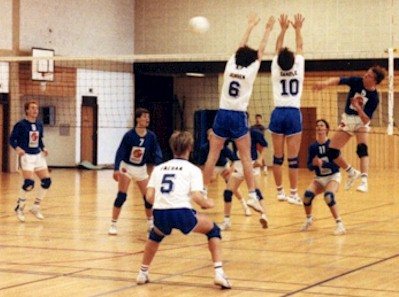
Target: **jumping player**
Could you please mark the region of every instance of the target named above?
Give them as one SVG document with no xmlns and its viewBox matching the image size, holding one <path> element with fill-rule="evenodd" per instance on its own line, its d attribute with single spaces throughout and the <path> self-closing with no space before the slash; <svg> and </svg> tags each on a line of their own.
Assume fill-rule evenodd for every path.
<svg viewBox="0 0 399 297">
<path fill-rule="evenodd" d="M 305 18 L 300 14 L 294 15 L 294 22 L 289 21 L 287 15 L 281 14 L 279 20 L 281 30 L 276 43 L 276 54 L 273 58 L 271 68 L 271 73 L 275 108 L 272 112 L 269 127 L 271 133 L 274 151 L 273 166 L 273 173 L 277 189 L 277 199 L 280 201 L 287 201 L 292 204 L 303 205 L 297 190 L 299 161 L 298 156 L 301 142 L 302 130 L 302 115 L 300 109 L 300 103 L 303 87 L 305 61 L 303 55 L 303 42 L 301 30 Z M 285 142 L 287 145 L 287 153 L 289 170 L 290 192 L 290 196 L 286 196 L 283 188 L 282 167 L 284 160 L 284 150 Z M 285 34 L 288 29 L 291 24 L 295 31 L 296 41 L 296 53 L 283 46 Z"/>
<path fill-rule="evenodd" d="M 329 124 L 325 119 L 316 120 L 316 141 L 309 146 L 307 163 L 309 170 L 314 171 L 316 175 L 315 178 L 304 193 L 304 207 L 306 216 L 306 220 L 301 230 L 305 231 L 309 229 L 313 222 L 312 211 L 312 201 L 319 193 L 324 193 L 324 199 L 327 205 L 330 209 L 332 215 L 336 223 L 336 228 L 333 235 L 342 235 L 346 233 L 346 231 L 339 214 L 335 198 L 337 192 L 341 181 L 341 175 L 339 171 L 339 167 L 328 158 L 327 152 L 330 141 L 327 136 L 330 128 Z"/>
<path fill-rule="evenodd" d="M 39 106 L 37 102 L 32 100 L 26 102 L 24 106 L 25 114 L 25 118 L 16 123 L 12 131 L 9 141 L 10 145 L 14 148 L 19 157 L 19 163 L 24 180 L 17 203 L 15 210 L 18 220 L 25 223 L 25 217 L 24 210 L 28 192 L 32 191 L 35 185 L 34 174 L 36 174 L 40 180 L 40 187 L 39 192 L 30 211 L 37 219 L 42 220 L 44 217 L 41 211 L 41 203 L 51 185 L 51 180 L 45 157 L 48 155 L 48 151 L 43 142 L 43 124 L 38 120 Z"/>
<path fill-rule="evenodd" d="M 127 197 L 127 191 L 131 181 L 134 180 L 139 188 L 143 196 L 148 230 L 152 229 L 152 205 L 147 202 L 145 195 L 148 181 L 147 164 L 149 160 L 153 160 L 157 164 L 162 163 L 162 153 L 156 135 L 147 128 L 150 120 L 150 114 L 148 110 L 143 108 L 138 108 L 135 112 L 135 127 L 127 132 L 124 136 L 116 153 L 113 178 L 118 182 L 118 192 L 114 204 L 112 214 L 112 221 L 111 226 L 108 232 L 111 235 L 118 235 L 117 222 L 123 205 Z"/>
<path fill-rule="evenodd" d="M 224 76 L 224 81 L 220 98 L 220 105 L 213 126 L 213 134 L 210 140 L 210 151 L 203 171 L 205 191 L 210 183 L 212 173 L 226 139 L 234 140 L 239 152 L 249 193 L 247 205 L 259 212 L 263 210 L 256 196 L 254 178 L 252 172 L 252 162 L 250 153 L 251 143 L 248 131 L 248 123 L 246 111 L 252 92 L 254 83 L 269 36 L 275 21 L 273 17 L 269 18 L 258 50 L 251 49 L 246 44 L 253 29 L 260 21 L 259 17 L 255 14 L 251 14 L 248 18 L 248 25 L 237 51 L 231 56 L 226 65 Z"/>
<path fill-rule="evenodd" d="M 222 266 L 221 249 L 221 235 L 220 228 L 205 215 L 198 213 L 193 209 L 192 200 L 203 209 L 214 208 L 214 203 L 212 199 L 207 199 L 202 195 L 203 185 L 203 181 L 201 171 L 198 167 L 188 161 L 194 143 L 192 135 L 188 132 L 175 131 L 172 135 L 169 142 L 174 158 L 154 168 L 148 184 L 147 197 L 148 201 L 153 204 L 154 226 L 151 230 L 145 246 L 142 263 L 136 280 L 138 284 L 144 284 L 149 282 L 148 271 L 150 265 L 158 249 L 161 242 L 166 236 L 170 235 L 173 229 L 177 229 L 186 235 L 192 232 L 200 233 L 206 235 L 208 239 L 208 247 L 211 254 L 214 265 L 214 272 L 215 274 L 214 283 L 225 289 L 230 289 L 231 285 L 225 274 Z"/>
<path fill-rule="evenodd" d="M 348 93 L 344 112 L 342 115 L 342 119 L 336 132 L 331 139 L 329 151 L 329 157 L 337 164 L 348 172 L 348 178 L 345 187 L 346 191 L 350 189 L 356 179 L 361 175 L 361 183 L 356 190 L 363 192 L 368 192 L 368 171 L 369 167 L 368 146 L 368 134 L 370 130 L 369 126 L 374 112 L 377 108 L 379 103 L 379 96 L 376 87 L 385 77 L 386 73 L 385 69 L 377 65 L 368 69 L 366 73 L 361 77 L 333 77 L 325 81 L 316 83 L 313 88 L 315 90 L 320 90 L 328 86 L 337 85 L 347 85 L 351 88 Z M 361 173 L 348 164 L 342 156 L 340 151 L 354 134 L 356 136 L 357 146 L 357 154 L 360 159 L 360 167 Z"/>
</svg>

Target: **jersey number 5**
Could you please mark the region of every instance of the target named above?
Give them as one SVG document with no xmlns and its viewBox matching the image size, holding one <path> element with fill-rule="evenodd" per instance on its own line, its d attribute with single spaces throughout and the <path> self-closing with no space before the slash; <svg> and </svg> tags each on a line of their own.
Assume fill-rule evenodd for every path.
<svg viewBox="0 0 399 297">
<path fill-rule="evenodd" d="M 298 94 L 299 90 L 299 81 L 296 79 L 291 79 L 289 80 L 285 79 L 280 80 L 282 91 L 281 95 L 283 96 L 292 95 L 294 96 Z"/>
<path fill-rule="evenodd" d="M 162 182 L 160 190 L 162 194 L 167 194 L 173 191 L 174 184 L 175 174 L 165 174 L 162 179 Z"/>
</svg>

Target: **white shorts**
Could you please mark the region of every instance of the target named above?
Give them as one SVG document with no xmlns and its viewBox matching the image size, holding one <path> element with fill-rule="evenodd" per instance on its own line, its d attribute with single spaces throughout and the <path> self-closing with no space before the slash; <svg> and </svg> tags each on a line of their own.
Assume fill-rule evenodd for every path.
<svg viewBox="0 0 399 297">
<path fill-rule="evenodd" d="M 232 174 L 234 177 L 240 180 L 242 180 L 244 179 L 244 175 L 242 163 L 239 159 L 238 161 L 234 161 L 234 170 Z M 260 174 L 260 167 L 255 167 L 257 168 L 252 168 L 253 175 L 255 176 L 259 176 Z M 252 161 L 252 165 L 253 164 L 256 162 Z"/>
<path fill-rule="evenodd" d="M 361 128 L 366 128 L 367 133 L 370 129 L 370 126 L 369 128 L 370 123 L 364 124 L 358 115 L 349 115 L 343 112 L 339 126 L 342 130 L 352 135 L 355 132 Z"/>
<path fill-rule="evenodd" d="M 328 183 L 332 181 L 336 181 L 339 185 L 341 182 L 342 177 L 340 172 L 338 172 L 336 173 L 331 175 L 320 177 L 321 176 L 316 176 L 314 180 L 324 187 L 325 189 L 328 184 Z"/>
<path fill-rule="evenodd" d="M 42 153 L 36 154 L 29 154 L 25 153 L 24 155 L 20 157 L 20 166 L 23 171 L 39 171 L 48 168 L 46 160 Z"/>
<path fill-rule="evenodd" d="M 121 161 L 119 168 L 119 172 L 124 175 L 135 181 L 142 181 L 148 178 L 149 177 L 146 164 L 145 164 L 141 166 L 135 166 L 125 163 L 127 162 Z"/>
</svg>

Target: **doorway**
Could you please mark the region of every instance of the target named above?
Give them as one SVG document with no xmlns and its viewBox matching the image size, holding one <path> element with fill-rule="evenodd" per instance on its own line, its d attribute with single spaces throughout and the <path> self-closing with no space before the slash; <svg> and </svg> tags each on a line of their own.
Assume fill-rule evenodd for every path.
<svg viewBox="0 0 399 297">
<path fill-rule="evenodd" d="M 98 124 L 97 113 L 98 115 L 97 97 L 91 96 L 82 96 L 81 121 L 81 161 L 88 161 L 93 164 L 97 166 L 97 142 Z"/>
<path fill-rule="evenodd" d="M 9 111 L 8 98 L 8 94 L 4 93 L 0 93 L 0 148 L 1 146 L 0 155 L 0 167 L 2 172 L 7 172 L 8 170 L 8 147 L 9 149 L 8 142 L 9 120 Z"/>
</svg>

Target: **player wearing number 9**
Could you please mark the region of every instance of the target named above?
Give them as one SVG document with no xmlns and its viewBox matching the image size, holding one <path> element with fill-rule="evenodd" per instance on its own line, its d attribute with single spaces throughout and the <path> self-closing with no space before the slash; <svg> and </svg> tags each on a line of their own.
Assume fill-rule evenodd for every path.
<svg viewBox="0 0 399 297">
<path fill-rule="evenodd" d="M 279 20 L 281 30 L 276 43 L 276 55 L 272 58 L 271 70 L 272 82 L 275 108 L 272 112 L 269 127 L 271 133 L 274 151 L 273 170 L 274 177 L 277 189 L 277 199 L 280 201 L 287 201 L 293 204 L 301 205 L 302 202 L 297 192 L 298 166 L 299 162 L 298 157 L 301 142 L 302 126 L 302 117 L 300 109 L 300 102 L 302 93 L 304 77 L 304 69 L 305 61 L 303 55 L 303 41 L 301 31 L 304 18 L 301 14 L 294 15 L 294 22 L 288 20 L 287 15 L 281 14 Z M 282 175 L 282 171 L 281 167 L 284 161 L 284 146 L 286 142 L 289 167 L 290 194 L 287 198 L 283 189 Z M 285 34 L 291 24 L 294 29 L 296 38 L 296 49 L 295 53 L 286 47 L 283 47 Z"/>
</svg>

